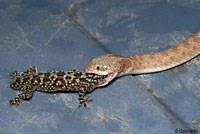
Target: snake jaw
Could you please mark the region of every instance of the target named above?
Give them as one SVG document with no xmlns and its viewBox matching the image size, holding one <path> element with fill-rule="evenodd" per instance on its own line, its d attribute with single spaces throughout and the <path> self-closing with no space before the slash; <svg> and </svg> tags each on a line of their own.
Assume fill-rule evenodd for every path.
<svg viewBox="0 0 200 134">
<path fill-rule="evenodd" d="M 107 78 L 102 82 L 97 86 L 100 87 L 101 87 L 106 85 L 112 81 L 117 75 L 117 73 L 111 72 L 113 73 L 108 73 L 107 76 Z"/>
</svg>

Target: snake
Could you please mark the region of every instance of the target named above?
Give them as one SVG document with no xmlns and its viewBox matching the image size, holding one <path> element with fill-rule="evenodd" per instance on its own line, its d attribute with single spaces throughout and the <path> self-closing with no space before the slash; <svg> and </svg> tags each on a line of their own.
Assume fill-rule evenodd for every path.
<svg viewBox="0 0 200 134">
<path fill-rule="evenodd" d="M 98 84 L 99 87 L 104 86 L 110 83 L 114 78 L 126 75 L 133 74 L 142 74 L 158 72 L 167 70 L 173 68 L 186 62 L 196 57 L 200 54 L 200 32 L 194 34 L 180 43 L 170 48 L 160 52 L 149 53 L 145 54 L 139 54 L 128 56 L 123 56 L 115 54 L 108 54 L 100 56 L 97 57 L 89 61 L 89 63 L 85 65 L 84 71 L 87 73 L 93 73 L 99 75 L 106 75 L 107 77 L 99 86 Z"/>
</svg>

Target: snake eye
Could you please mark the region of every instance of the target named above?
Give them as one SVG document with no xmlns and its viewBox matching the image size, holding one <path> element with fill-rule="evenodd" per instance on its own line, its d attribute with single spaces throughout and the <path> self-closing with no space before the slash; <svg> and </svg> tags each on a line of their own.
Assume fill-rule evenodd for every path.
<svg viewBox="0 0 200 134">
<path fill-rule="evenodd" d="M 101 68 L 98 66 L 95 68 L 98 70 Z"/>
</svg>

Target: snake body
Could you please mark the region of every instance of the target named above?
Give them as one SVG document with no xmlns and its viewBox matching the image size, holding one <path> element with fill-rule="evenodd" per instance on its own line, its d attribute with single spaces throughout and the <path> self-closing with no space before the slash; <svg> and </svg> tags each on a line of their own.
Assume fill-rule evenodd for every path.
<svg viewBox="0 0 200 134">
<path fill-rule="evenodd" d="M 114 54 L 109 54 L 97 57 L 93 59 L 85 66 L 84 71 L 87 73 L 92 73 L 100 75 L 107 75 L 108 79 L 107 77 L 106 81 L 102 84 L 98 86 L 102 86 L 106 85 L 116 77 L 124 75 L 133 74 L 140 74 L 156 72 L 163 71 L 177 66 L 184 63 L 200 54 L 200 32 L 194 34 L 185 40 L 175 46 L 168 49 L 164 51 L 154 53 L 146 54 L 142 54 L 127 56 L 122 56 Z"/>
</svg>

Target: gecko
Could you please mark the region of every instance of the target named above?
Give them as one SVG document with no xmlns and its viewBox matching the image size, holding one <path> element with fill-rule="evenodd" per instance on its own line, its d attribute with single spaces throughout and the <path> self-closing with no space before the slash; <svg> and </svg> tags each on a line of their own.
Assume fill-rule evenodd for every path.
<svg viewBox="0 0 200 134">
<path fill-rule="evenodd" d="M 49 92 L 78 92 L 79 96 L 79 103 L 78 107 L 81 107 L 83 104 L 86 109 L 87 105 L 86 103 L 93 101 L 89 99 L 90 95 L 85 98 L 86 93 L 89 92 L 93 91 L 98 85 L 102 83 L 106 80 L 106 76 L 104 75 L 98 75 L 91 73 L 83 73 L 77 70 L 67 71 L 57 71 L 41 72 L 37 72 L 37 70 L 36 66 L 33 66 L 26 70 L 27 71 L 21 72 L 15 71 L 9 74 L 9 75 L 12 79 L 10 86 L 13 89 L 23 91 L 23 93 L 19 94 L 13 99 L 9 101 L 11 106 L 12 105 L 16 105 L 17 106 L 22 103 L 23 100 L 28 100 L 32 98 L 33 94 L 34 91 Z"/>
</svg>

